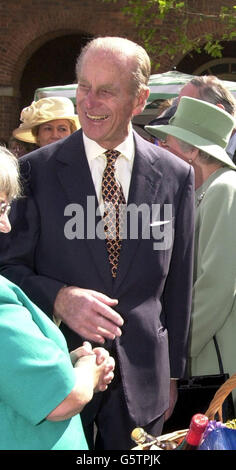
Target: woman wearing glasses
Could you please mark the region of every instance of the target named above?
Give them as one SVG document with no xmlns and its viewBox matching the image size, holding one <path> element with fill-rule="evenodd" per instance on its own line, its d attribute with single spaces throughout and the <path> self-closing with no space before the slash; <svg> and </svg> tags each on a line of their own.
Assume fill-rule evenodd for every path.
<svg viewBox="0 0 236 470">
<path fill-rule="evenodd" d="M 113 378 L 114 361 L 103 348 L 92 349 L 91 345 L 87 342 L 69 355 L 64 337 L 59 330 L 47 316 L 42 313 L 18 287 L 0 275 L 0 450 L 72 450 L 87 449 L 87 444 L 84 436 L 79 413 L 97 391 L 104 391 Z M 6 234 L 12 229 L 8 217 L 11 201 L 20 194 L 17 159 L 5 148 L 0 147 L 0 231 Z"/>
</svg>

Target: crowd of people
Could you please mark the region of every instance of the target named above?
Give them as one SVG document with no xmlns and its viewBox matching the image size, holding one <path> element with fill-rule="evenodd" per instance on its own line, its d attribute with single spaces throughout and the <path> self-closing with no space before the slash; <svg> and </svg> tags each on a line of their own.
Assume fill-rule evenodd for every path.
<svg viewBox="0 0 236 470">
<path fill-rule="evenodd" d="M 77 115 L 70 100 L 61 97 L 43 98 L 21 111 L 21 123 L 13 133 L 14 139 L 37 146 L 18 159 L 8 149 L 0 148 L 0 294 L 0 333 L 2 341 L 0 388 L 2 427 L 0 449 L 54 449 L 127 450 L 134 446 L 130 436 L 134 427 L 140 426 L 153 435 L 160 435 L 178 400 L 178 379 L 186 376 L 219 373 L 214 338 L 218 341 L 226 373 L 234 374 L 234 330 L 236 311 L 235 213 L 236 205 L 236 167 L 233 161 L 235 120 L 235 100 L 216 77 L 200 77 L 181 92 L 164 123 L 156 120 L 144 129 L 157 140 L 154 144 L 142 138 L 132 127 L 132 119 L 144 110 L 149 94 L 150 60 L 144 48 L 129 40 L 115 37 L 101 37 L 88 42 L 77 59 L 76 72 L 78 84 L 76 100 Z"/>
</svg>

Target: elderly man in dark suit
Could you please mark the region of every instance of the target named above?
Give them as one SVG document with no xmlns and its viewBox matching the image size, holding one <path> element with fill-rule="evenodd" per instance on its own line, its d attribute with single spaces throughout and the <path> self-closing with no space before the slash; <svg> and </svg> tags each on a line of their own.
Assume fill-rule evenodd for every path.
<svg viewBox="0 0 236 470">
<path fill-rule="evenodd" d="M 14 220 L 12 233 L 1 241 L 1 273 L 20 285 L 36 304 L 56 321 L 66 336 L 69 347 L 79 346 L 84 338 L 107 347 L 116 359 L 116 373 L 112 386 L 102 395 L 98 394 L 82 416 L 87 437 L 91 444 L 93 422 L 97 425 L 96 449 L 129 449 L 132 445 L 130 434 L 134 426 L 142 426 L 149 432 L 157 435 L 161 433 L 164 420 L 171 414 L 176 398 L 176 379 L 183 376 L 186 365 L 191 299 L 193 234 L 193 173 L 190 166 L 167 151 L 145 141 L 132 130 L 131 118 L 143 110 L 149 94 L 148 82 L 150 71 L 150 61 L 144 49 L 131 41 L 114 37 L 93 39 L 81 53 L 77 63 L 78 88 L 77 95 L 77 108 L 82 129 L 67 138 L 24 156 L 21 161 L 25 197 L 19 201 L 13 211 Z"/>
</svg>

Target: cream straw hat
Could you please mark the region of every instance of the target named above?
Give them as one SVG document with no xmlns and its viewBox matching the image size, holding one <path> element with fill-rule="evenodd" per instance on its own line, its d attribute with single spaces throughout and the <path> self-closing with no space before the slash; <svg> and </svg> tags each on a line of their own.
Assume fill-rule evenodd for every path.
<svg viewBox="0 0 236 470">
<path fill-rule="evenodd" d="M 18 128 L 13 131 L 13 136 L 20 140 L 27 142 L 33 143 L 37 143 L 36 137 L 32 132 L 33 128 L 42 124 L 53 120 L 62 119 L 66 119 L 72 122 L 74 131 L 80 128 L 78 117 L 74 112 L 74 106 L 72 102 L 69 98 L 63 97 L 49 97 L 47 98 L 43 98 L 37 101 L 33 101 L 30 106 L 24 108 L 21 113 L 20 119 L 22 122 Z"/>
</svg>

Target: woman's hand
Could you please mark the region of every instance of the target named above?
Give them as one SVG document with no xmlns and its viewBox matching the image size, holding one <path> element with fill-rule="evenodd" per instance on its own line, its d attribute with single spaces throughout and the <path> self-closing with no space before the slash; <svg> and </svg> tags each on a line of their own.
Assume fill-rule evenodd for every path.
<svg viewBox="0 0 236 470">
<path fill-rule="evenodd" d="M 91 344 L 87 341 L 85 341 L 82 346 L 70 352 L 70 356 L 73 367 L 78 360 L 81 357 L 94 354 Z"/>
<path fill-rule="evenodd" d="M 92 399 L 94 392 L 105 391 L 112 380 L 114 376 L 115 361 L 104 348 L 99 347 L 93 349 L 89 342 L 85 341 L 83 345 L 70 353 L 71 361 L 74 366 L 76 379 L 75 386 L 69 394 L 52 412 L 48 414 L 47 419 L 51 421 L 59 421 L 71 418 L 75 414 L 80 413 L 86 404 Z"/>
<path fill-rule="evenodd" d="M 95 385 L 94 391 L 96 392 L 101 391 L 105 391 L 111 382 L 114 377 L 114 373 L 115 363 L 114 358 L 110 356 L 108 351 L 103 348 L 99 347 L 98 348 L 94 348 L 93 351 L 95 353 L 96 357 L 96 364 L 100 370 L 99 371 L 99 377 L 97 378 L 97 382 Z"/>
<path fill-rule="evenodd" d="M 94 392 L 105 391 L 112 380 L 114 376 L 115 360 L 110 356 L 108 351 L 101 347 L 99 347 L 92 349 L 91 344 L 87 341 L 85 341 L 82 346 L 71 352 L 70 355 L 72 364 L 77 367 L 79 366 L 79 361 L 82 357 L 89 356 L 96 356 L 96 361 L 90 363 L 94 367 Z"/>
</svg>

